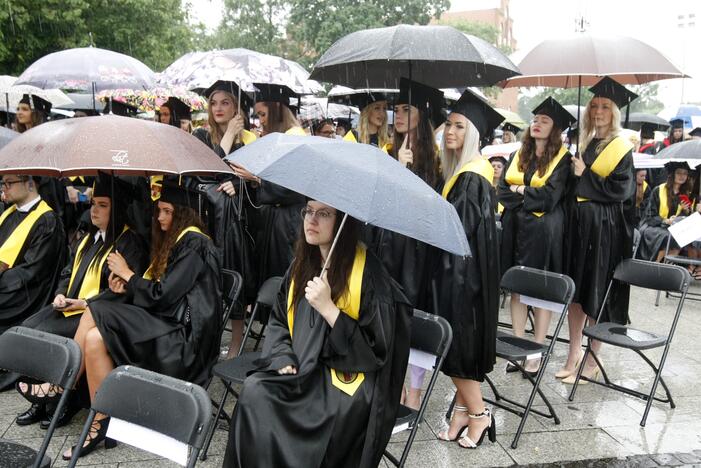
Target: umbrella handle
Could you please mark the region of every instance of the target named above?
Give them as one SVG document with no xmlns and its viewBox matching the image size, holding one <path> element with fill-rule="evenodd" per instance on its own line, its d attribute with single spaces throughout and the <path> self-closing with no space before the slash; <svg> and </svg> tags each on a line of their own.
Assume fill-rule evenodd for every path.
<svg viewBox="0 0 701 468">
<path fill-rule="evenodd" d="M 328 268 L 329 263 L 343 228 L 348 217 L 348 213 L 345 213 L 340 225 L 332 244 L 324 264 L 319 277 L 323 277 L 323 275 Z"/>
</svg>

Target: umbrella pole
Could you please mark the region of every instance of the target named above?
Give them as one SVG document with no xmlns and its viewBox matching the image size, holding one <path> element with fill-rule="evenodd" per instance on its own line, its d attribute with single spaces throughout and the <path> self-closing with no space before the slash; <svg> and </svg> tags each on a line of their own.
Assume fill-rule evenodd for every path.
<svg viewBox="0 0 701 468">
<path fill-rule="evenodd" d="M 580 153 L 580 147 L 581 133 L 582 127 L 580 118 L 581 102 L 581 75 L 579 75 L 578 80 L 578 89 L 577 112 L 577 134 L 576 143 L 577 141 L 576 157 L 579 157 Z"/>
<path fill-rule="evenodd" d="M 9 130 L 11 127 L 10 119 L 9 100 L 9 93 L 6 92 L 5 94 L 6 102 L 7 119 L 6 124 L 6 126 Z"/>
<path fill-rule="evenodd" d="M 112 232 L 112 241 L 115 248 L 115 252 L 119 253 L 118 252 L 116 244 L 115 216 L 115 205 L 116 207 L 115 200 L 114 179 L 115 175 L 113 170 L 111 180 L 111 193 L 112 199 L 111 197 L 110 224 L 110 228 Z"/>
<path fill-rule="evenodd" d="M 96 113 L 97 111 L 96 105 L 95 101 L 96 87 L 94 80 L 92 83 L 91 89 L 92 87 L 92 99 L 93 109 Z"/>
<path fill-rule="evenodd" d="M 348 214 L 346 213 L 343 218 L 340 225 L 332 244 L 326 259 L 319 277 L 323 277 L 324 274 L 327 269 L 334 250 L 343 228 L 348 217 Z"/>
<path fill-rule="evenodd" d="M 411 82 L 410 83 L 408 93 L 409 106 L 407 126 L 407 149 L 411 149 L 411 117 L 412 97 Z M 411 60 L 408 64 L 409 76 L 409 80 L 412 81 L 412 73 Z M 411 164 L 406 167 L 410 168 Z"/>
</svg>

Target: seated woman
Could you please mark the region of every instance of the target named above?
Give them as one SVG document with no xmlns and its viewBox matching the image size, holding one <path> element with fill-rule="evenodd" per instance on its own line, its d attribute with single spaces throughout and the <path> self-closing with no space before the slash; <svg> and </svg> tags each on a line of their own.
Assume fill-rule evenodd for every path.
<svg viewBox="0 0 701 468">
<path fill-rule="evenodd" d="M 287 274 L 269 321 L 260 367 L 246 379 L 234 413 L 224 463 L 225 467 L 374 467 L 378 465 L 393 428 L 408 357 L 410 307 L 396 283 L 392 281 L 379 260 L 359 242 L 360 223 L 349 217 L 338 238 L 328 273 L 319 276 L 344 214 L 318 201 L 308 201 L 302 212 L 304 223 L 296 245 L 295 258 Z"/>
<path fill-rule="evenodd" d="M 118 251 L 109 255 L 107 261 L 111 273 L 109 279 L 111 292 L 125 295 L 125 303 L 99 299 L 90 302 L 80 321 L 75 337 L 83 352 L 84 364 L 91 400 L 105 377 L 117 366 L 129 364 L 199 384 L 203 384 L 217 356 L 222 312 L 219 259 L 217 252 L 210 238 L 202 232 L 202 223 L 197 214 L 190 206 L 197 206 L 197 195 L 178 187 L 164 184 L 157 207 L 157 223 L 154 222 L 151 263 L 142 278 L 130 269 L 123 256 Z M 90 453 L 105 439 L 109 418 L 98 413 L 80 456 Z M 63 454 L 63 459 L 70 459 L 72 449 Z M 105 445 L 109 448 L 114 446 L 114 441 L 107 440 Z"/>
<path fill-rule="evenodd" d="M 637 256 L 643 260 L 659 261 L 664 257 L 669 225 L 673 224 L 677 217 L 690 215 L 692 207 L 692 203 L 690 199 L 691 185 L 689 178 L 690 168 L 686 162 L 670 162 L 665 165 L 668 175 L 667 181 L 653 189 L 647 207 L 646 213 L 641 222 L 640 230 L 641 238 Z M 673 238 L 670 244 L 670 254 L 674 255 L 678 254 L 680 250 Z"/>
<path fill-rule="evenodd" d="M 108 289 L 109 270 L 106 261 L 109 254 L 116 250 L 123 256 L 132 269 L 141 272 L 145 268 L 146 252 L 143 241 L 126 223 L 126 208 L 129 202 L 128 193 L 120 182 L 102 173 L 94 185 L 90 211 L 91 227 L 80 242 L 74 257 L 62 272 L 53 303 L 44 307 L 23 322 L 23 326 L 67 337 L 74 337 L 88 300 Z M 18 416 L 16 420 L 18 425 L 28 425 L 45 419 L 47 415 L 47 403 L 60 397 L 59 389 L 47 384 L 29 386 L 25 381 L 18 384 L 19 391 L 33 404 L 28 410 Z M 74 406 L 61 415 L 58 424 L 63 425 L 69 421 L 77 408 Z"/>
</svg>

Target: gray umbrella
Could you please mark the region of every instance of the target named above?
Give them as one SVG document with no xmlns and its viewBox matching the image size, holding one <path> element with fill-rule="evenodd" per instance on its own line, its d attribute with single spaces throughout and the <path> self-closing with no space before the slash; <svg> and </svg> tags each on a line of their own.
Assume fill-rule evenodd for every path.
<svg viewBox="0 0 701 468">
<path fill-rule="evenodd" d="M 663 149 L 655 155 L 655 159 L 676 162 L 686 162 L 693 168 L 701 165 L 701 140 L 689 140 L 673 144 Z"/>
<path fill-rule="evenodd" d="M 627 128 L 638 131 L 640 130 L 643 124 L 648 124 L 654 126 L 654 130 L 659 131 L 666 131 L 670 126 L 669 122 L 664 119 L 653 114 L 635 112 L 629 114 L 629 122 Z"/>
<path fill-rule="evenodd" d="M 10 141 L 16 138 L 20 135 L 18 132 L 2 127 L 0 127 L 0 149 L 7 145 Z"/>
<path fill-rule="evenodd" d="M 333 44 L 322 56 L 315 65 L 310 78 L 354 88 L 399 88 L 399 77 L 408 77 L 416 81 L 438 88 L 472 86 L 488 86 L 519 74 L 518 68 L 498 49 L 480 38 L 465 34 L 452 27 L 432 25 L 428 26 L 399 25 L 391 27 L 363 30 L 346 35 Z"/>
<path fill-rule="evenodd" d="M 319 137 L 283 135 L 275 133 L 265 136 L 227 156 L 226 160 L 238 164 L 264 180 L 272 182 L 334 207 L 363 222 L 396 232 L 432 245 L 458 255 L 469 255 L 470 251 L 465 232 L 454 207 L 409 170 L 403 167 L 395 160 L 374 146 L 354 143 Z"/>
</svg>

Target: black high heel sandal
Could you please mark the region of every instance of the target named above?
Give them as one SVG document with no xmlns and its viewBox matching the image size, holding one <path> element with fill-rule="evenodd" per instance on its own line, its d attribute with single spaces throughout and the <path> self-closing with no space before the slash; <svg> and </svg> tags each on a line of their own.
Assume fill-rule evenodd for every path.
<svg viewBox="0 0 701 468">
<path fill-rule="evenodd" d="M 117 446 L 117 441 L 113 439 L 106 437 L 107 429 L 109 425 L 109 417 L 98 420 L 93 420 L 91 427 L 86 440 L 88 444 L 83 446 L 80 451 L 79 458 L 92 453 L 99 445 L 104 440 L 105 449 L 111 449 Z M 71 456 L 62 455 L 63 460 L 71 460 L 73 454 L 77 447 L 77 444 L 71 447 Z M 93 429 L 96 429 L 96 434 L 93 438 Z"/>
<path fill-rule="evenodd" d="M 62 395 L 62 389 L 54 384 L 47 384 L 50 386 L 45 390 L 43 386 L 47 382 L 41 382 L 34 379 L 25 378 L 18 380 L 15 384 L 16 390 L 30 403 L 42 405 L 58 401 Z M 22 390 L 21 385 L 23 384 L 27 386 L 26 390 Z"/>
<path fill-rule="evenodd" d="M 465 426 L 461 427 L 456 436 L 452 439 L 448 437 L 449 428 L 444 431 L 439 432 L 437 435 L 437 439 L 443 441 L 449 442 L 453 442 L 457 441 L 468 427 L 468 425 L 463 425 Z M 460 405 L 455 405 L 453 409 L 453 414 L 456 412 L 468 412 L 468 408 Z"/>
<path fill-rule="evenodd" d="M 491 413 L 489 409 L 485 408 L 483 412 L 479 414 L 468 414 L 469 418 L 476 419 L 489 418 L 489 424 L 482 432 L 477 442 L 472 441 L 466 433 L 459 441 L 459 445 L 463 448 L 470 449 L 475 449 L 481 445 L 486 433 L 491 443 L 496 442 L 496 430 L 494 417 Z M 463 445 L 463 440 L 466 445 Z"/>
</svg>

